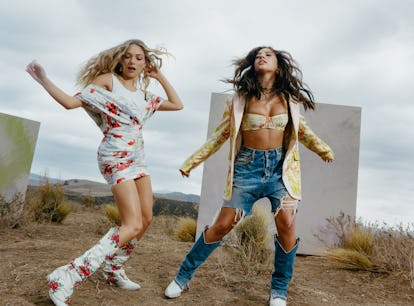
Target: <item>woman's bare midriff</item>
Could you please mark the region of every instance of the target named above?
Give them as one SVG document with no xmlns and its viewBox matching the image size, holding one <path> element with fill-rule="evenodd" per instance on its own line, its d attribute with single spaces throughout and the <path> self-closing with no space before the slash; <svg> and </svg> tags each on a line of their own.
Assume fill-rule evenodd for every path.
<svg viewBox="0 0 414 306">
<path fill-rule="evenodd" d="M 246 131 L 242 132 L 242 142 L 243 146 L 254 149 L 261 150 L 268 150 L 277 148 L 283 145 L 283 136 L 285 132 L 271 129 L 259 129 L 261 130 L 250 131 Z"/>
</svg>

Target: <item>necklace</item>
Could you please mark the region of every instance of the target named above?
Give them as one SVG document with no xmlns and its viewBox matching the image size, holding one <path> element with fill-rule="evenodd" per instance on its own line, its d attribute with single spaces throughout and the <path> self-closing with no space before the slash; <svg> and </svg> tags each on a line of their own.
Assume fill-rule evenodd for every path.
<svg viewBox="0 0 414 306">
<path fill-rule="evenodd" d="M 269 102 L 274 95 L 274 91 L 270 88 L 271 89 L 263 88 L 261 91 L 261 95 L 259 100 L 266 100 L 266 102 Z"/>
</svg>

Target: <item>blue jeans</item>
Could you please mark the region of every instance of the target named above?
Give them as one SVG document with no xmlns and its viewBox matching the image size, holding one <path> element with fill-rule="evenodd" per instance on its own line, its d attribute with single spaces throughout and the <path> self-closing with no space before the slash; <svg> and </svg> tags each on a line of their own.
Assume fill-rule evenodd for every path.
<svg viewBox="0 0 414 306">
<path fill-rule="evenodd" d="M 260 199 L 266 197 L 270 200 L 272 212 L 276 214 L 282 205 L 282 199 L 289 194 L 285 187 L 282 179 L 283 163 L 285 156 L 285 151 L 283 147 L 279 147 L 271 150 L 260 150 L 248 148 L 242 146 L 236 158 L 234 166 L 234 174 L 232 194 L 232 199 L 228 202 L 224 202 L 223 207 L 235 208 L 244 212 L 247 216 L 252 214 L 252 208 L 254 203 Z M 275 248 L 274 269 L 271 280 L 271 296 L 286 299 L 288 286 L 292 277 L 293 271 L 294 261 L 298 245 L 298 242 L 291 251 L 286 252 L 275 236 Z"/>
<path fill-rule="evenodd" d="M 223 207 L 228 207 L 243 210 L 247 216 L 252 214 L 252 208 L 254 203 L 261 198 L 267 197 L 270 201 L 273 213 L 277 211 L 283 197 L 287 195 L 287 191 L 282 180 L 282 170 L 285 153 L 283 146 L 275 149 L 267 150 L 258 150 L 245 147 L 242 146 L 235 160 L 234 167 L 234 173 L 232 193 L 232 199 L 228 202 L 224 202 Z"/>
<path fill-rule="evenodd" d="M 223 207 L 229 207 L 244 211 L 245 215 L 251 215 L 253 204 L 261 198 L 265 197 L 269 198 L 272 208 L 272 212 L 276 212 L 280 206 L 283 199 L 288 193 L 282 180 L 282 168 L 285 155 L 284 147 L 268 150 L 258 150 L 245 147 L 241 147 L 235 161 L 232 197 L 230 202 L 224 202 Z M 185 288 L 197 269 L 221 243 L 221 241 L 205 243 L 204 232 L 195 243 L 182 263 L 175 278 L 176 283 L 183 289 Z M 272 275 L 271 290 L 271 294 L 286 299 L 287 289 L 289 283 L 292 276 L 295 253 L 296 253 L 297 245 L 287 254 L 275 239 L 275 269 Z"/>
</svg>

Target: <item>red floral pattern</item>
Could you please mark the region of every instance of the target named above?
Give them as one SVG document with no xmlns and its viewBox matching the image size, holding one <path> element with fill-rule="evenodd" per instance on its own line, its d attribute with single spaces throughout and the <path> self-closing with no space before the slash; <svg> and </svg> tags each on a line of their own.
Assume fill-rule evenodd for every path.
<svg viewBox="0 0 414 306">
<path fill-rule="evenodd" d="M 53 291 L 54 292 L 55 292 L 63 285 L 57 281 L 53 281 L 53 280 L 49 282 L 49 289 Z"/>
<path fill-rule="evenodd" d="M 144 94 L 140 91 L 130 96 L 119 90 L 115 85 L 112 93 L 100 87 L 90 84 L 81 92 L 75 96 L 85 103 L 85 109 L 90 116 L 100 128 L 104 136 L 98 150 L 98 163 L 102 174 L 109 184 L 113 185 L 118 184 L 126 180 L 136 179 L 149 174 L 144 159 L 144 143 L 142 133 L 142 129 L 144 124 L 160 106 L 163 100 L 159 97 L 148 92 Z M 113 82 L 118 81 L 114 75 Z"/>
</svg>

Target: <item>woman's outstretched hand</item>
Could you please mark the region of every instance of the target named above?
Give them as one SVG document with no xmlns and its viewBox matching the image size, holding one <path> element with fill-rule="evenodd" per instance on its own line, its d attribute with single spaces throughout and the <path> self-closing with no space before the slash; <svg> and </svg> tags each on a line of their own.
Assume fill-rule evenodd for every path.
<svg viewBox="0 0 414 306">
<path fill-rule="evenodd" d="M 181 175 L 184 177 L 189 177 L 190 173 L 187 173 L 180 169 Z"/>
<path fill-rule="evenodd" d="M 46 73 L 43 67 L 38 63 L 34 60 L 26 66 L 26 70 L 33 78 L 35 80 L 40 84 L 42 85 L 44 81 L 46 78 Z"/>
</svg>

